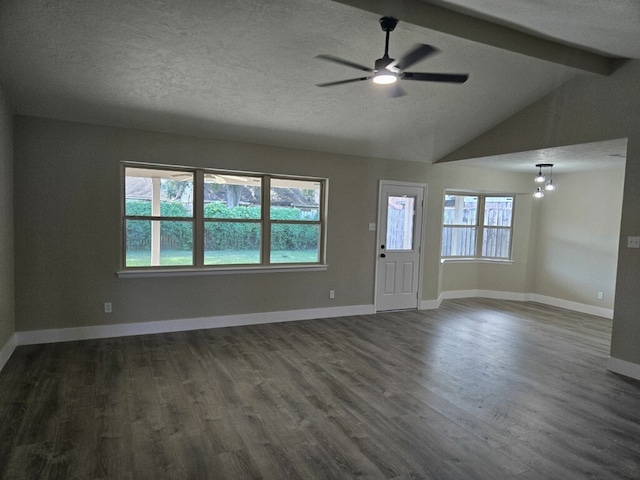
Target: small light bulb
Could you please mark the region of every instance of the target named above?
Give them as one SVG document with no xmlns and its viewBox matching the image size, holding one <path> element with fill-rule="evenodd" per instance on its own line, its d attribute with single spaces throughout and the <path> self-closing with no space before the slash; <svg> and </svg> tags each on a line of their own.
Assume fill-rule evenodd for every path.
<svg viewBox="0 0 640 480">
<path fill-rule="evenodd" d="M 549 191 L 553 191 L 557 188 L 556 187 L 552 180 L 548 180 L 545 186 L 545 190 Z"/>
<path fill-rule="evenodd" d="M 537 183 L 541 183 L 545 181 L 545 176 L 541 173 L 543 172 L 539 172 L 536 176 L 535 178 L 535 182 Z"/>
<path fill-rule="evenodd" d="M 538 187 L 534 193 L 533 196 L 536 198 L 543 198 L 544 196 L 544 192 L 542 188 L 540 187 Z"/>
</svg>

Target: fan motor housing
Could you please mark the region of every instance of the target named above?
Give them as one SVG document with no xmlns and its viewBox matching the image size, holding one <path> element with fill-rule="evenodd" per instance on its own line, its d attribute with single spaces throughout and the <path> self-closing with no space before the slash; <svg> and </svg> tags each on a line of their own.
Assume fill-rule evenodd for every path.
<svg viewBox="0 0 640 480">
<path fill-rule="evenodd" d="M 385 70 L 388 65 L 392 62 L 394 61 L 394 59 L 387 56 L 385 56 L 375 61 L 375 66 L 374 70 L 377 72 L 378 71 Z"/>
<path fill-rule="evenodd" d="M 399 20 L 393 17 L 385 17 L 387 16 L 383 17 L 379 20 L 382 30 L 386 32 L 390 32 L 394 30 Z"/>
</svg>

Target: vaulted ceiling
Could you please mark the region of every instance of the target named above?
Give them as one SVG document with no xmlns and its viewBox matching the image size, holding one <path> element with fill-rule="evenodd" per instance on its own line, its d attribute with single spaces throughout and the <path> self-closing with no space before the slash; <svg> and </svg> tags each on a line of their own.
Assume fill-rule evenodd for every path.
<svg viewBox="0 0 640 480">
<path fill-rule="evenodd" d="M 314 150 L 432 163 L 577 75 L 606 75 L 616 68 L 618 57 L 640 58 L 640 4 L 634 0 L 571 0 L 452 0 L 433 2 L 418 0 L 272 0 L 181 1 L 177 0 L 3 0 L 0 4 L 0 79 L 14 113 L 83 122 L 146 129 Z M 381 15 L 394 15 L 401 21 L 391 35 L 390 54 L 396 58 L 419 42 L 436 46 L 441 52 L 411 67 L 414 71 L 468 73 L 470 79 L 462 85 L 415 82 L 402 82 L 407 95 L 389 99 L 383 87 L 364 82 L 321 88 L 314 84 L 361 76 L 357 70 L 313 58 L 320 54 L 330 54 L 369 66 L 384 53 L 384 35 L 378 22 Z"/>
</svg>

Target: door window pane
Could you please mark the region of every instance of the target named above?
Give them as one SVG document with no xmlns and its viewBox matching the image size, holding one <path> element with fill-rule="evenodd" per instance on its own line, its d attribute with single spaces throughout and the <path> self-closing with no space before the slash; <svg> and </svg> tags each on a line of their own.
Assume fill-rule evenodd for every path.
<svg viewBox="0 0 640 480">
<path fill-rule="evenodd" d="M 413 250 L 413 241 L 414 237 L 413 233 L 414 225 L 415 197 L 395 196 L 389 196 L 387 207 L 386 250 Z"/>
</svg>

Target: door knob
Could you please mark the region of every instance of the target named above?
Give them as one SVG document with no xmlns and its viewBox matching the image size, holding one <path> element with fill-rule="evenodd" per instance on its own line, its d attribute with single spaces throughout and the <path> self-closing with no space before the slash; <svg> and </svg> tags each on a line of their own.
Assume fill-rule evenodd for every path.
<svg viewBox="0 0 640 480">
<path fill-rule="evenodd" d="M 380 255 L 381 258 L 385 258 L 386 256 L 387 255 L 383 253 L 381 254 Z"/>
</svg>

